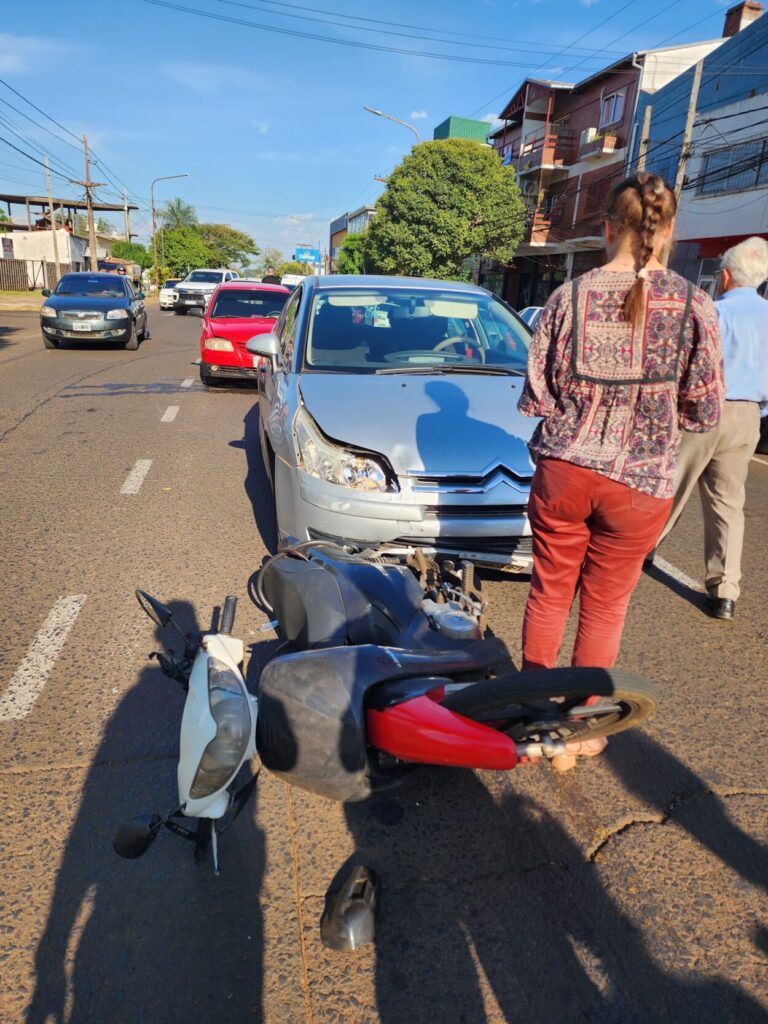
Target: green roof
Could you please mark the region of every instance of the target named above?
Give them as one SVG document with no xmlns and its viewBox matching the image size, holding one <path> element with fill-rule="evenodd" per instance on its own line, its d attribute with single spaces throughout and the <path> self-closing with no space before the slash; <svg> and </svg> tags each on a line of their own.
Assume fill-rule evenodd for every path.
<svg viewBox="0 0 768 1024">
<path fill-rule="evenodd" d="M 464 138 L 486 143 L 491 126 L 485 121 L 453 116 L 450 116 L 435 128 L 433 134 L 433 139 Z"/>
</svg>

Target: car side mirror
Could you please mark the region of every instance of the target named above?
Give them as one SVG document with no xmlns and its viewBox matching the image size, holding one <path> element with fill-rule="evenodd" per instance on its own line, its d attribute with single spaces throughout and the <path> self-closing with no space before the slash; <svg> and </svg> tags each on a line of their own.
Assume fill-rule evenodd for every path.
<svg viewBox="0 0 768 1024">
<path fill-rule="evenodd" d="M 139 291 L 138 293 L 137 291 L 136 298 L 139 300 L 144 300 L 145 296 L 143 292 Z"/>
<path fill-rule="evenodd" d="M 281 361 L 281 354 L 280 339 L 272 332 L 258 335 L 250 339 L 246 345 L 246 350 L 253 355 L 269 358 L 274 366 Z"/>
<path fill-rule="evenodd" d="M 52 293 L 50 289 L 46 288 L 44 288 L 41 293 L 43 297 L 50 297 Z"/>
</svg>

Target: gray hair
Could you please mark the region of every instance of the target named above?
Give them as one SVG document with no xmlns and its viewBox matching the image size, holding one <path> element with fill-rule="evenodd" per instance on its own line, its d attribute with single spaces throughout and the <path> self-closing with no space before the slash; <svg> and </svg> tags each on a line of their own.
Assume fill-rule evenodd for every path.
<svg viewBox="0 0 768 1024">
<path fill-rule="evenodd" d="M 727 250 L 722 257 L 721 267 L 729 270 L 737 287 L 750 287 L 757 288 L 768 276 L 768 241 L 757 236 L 753 236 Z"/>
</svg>

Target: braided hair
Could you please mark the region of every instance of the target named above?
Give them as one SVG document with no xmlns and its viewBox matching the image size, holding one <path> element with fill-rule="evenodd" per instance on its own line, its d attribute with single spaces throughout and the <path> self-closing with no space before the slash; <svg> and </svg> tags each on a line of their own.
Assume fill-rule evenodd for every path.
<svg viewBox="0 0 768 1024">
<path fill-rule="evenodd" d="M 647 264 L 654 255 L 654 245 L 656 234 L 669 226 L 675 216 L 677 204 L 674 194 L 662 177 L 645 172 L 639 172 L 618 183 L 610 193 L 605 212 L 605 219 L 613 225 L 620 236 L 629 233 L 635 236 L 637 243 L 638 268 L 636 281 L 629 290 L 624 303 L 624 315 L 634 327 L 642 314 L 645 301 L 645 289 L 648 278 Z"/>
</svg>

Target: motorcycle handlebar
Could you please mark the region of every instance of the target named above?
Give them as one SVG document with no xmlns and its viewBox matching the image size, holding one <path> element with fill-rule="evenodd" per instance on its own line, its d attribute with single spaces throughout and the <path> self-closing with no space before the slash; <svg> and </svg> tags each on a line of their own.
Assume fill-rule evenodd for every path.
<svg viewBox="0 0 768 1024">
<path fill-rule="evenodd" d="M 225 599 L 219 630 L 219 634 L 230 635 L 233 629 L 237 603 L 237 597 L 233 595 L 229 595 Z"/>
</svg>

